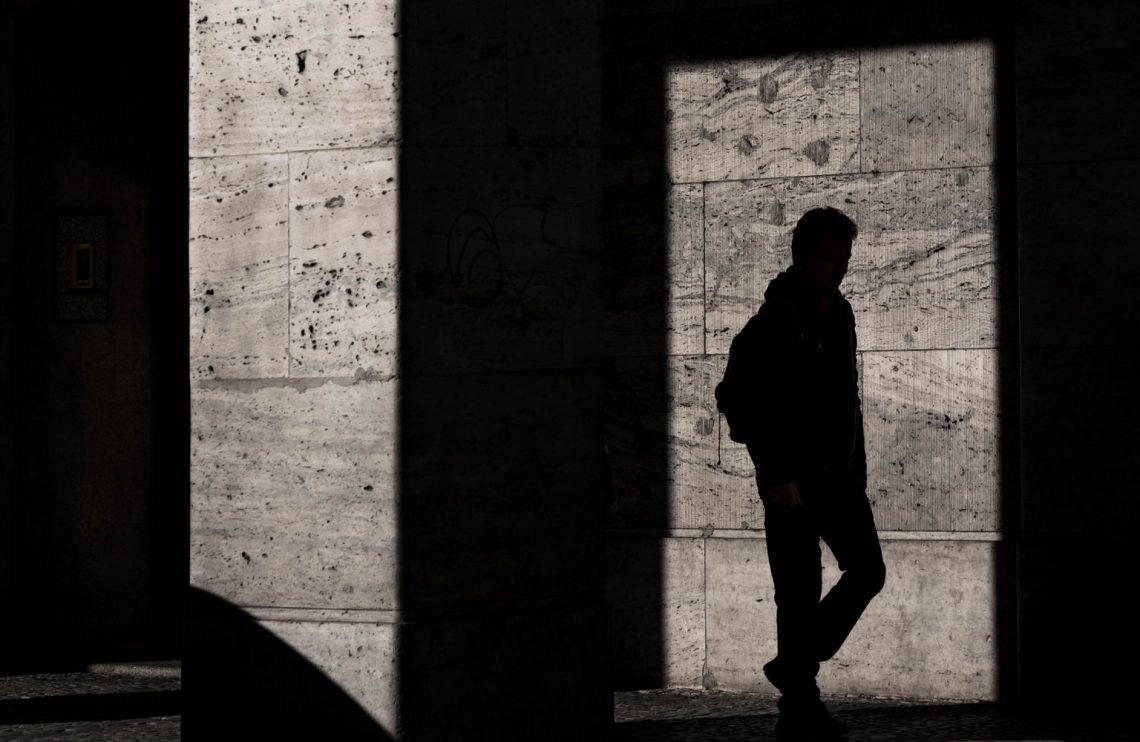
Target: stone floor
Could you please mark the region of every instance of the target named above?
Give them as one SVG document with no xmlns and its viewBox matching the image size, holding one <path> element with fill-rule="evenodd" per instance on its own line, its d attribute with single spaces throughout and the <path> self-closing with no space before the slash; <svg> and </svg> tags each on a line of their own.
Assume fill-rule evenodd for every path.
<svg viewBox="0 0 1140 742">
<path fill-rule="evenodd" d="M 0 677 L 0 742 L 63 740 L 74 742 L 103 742 L 132 740 L 151 742 L 163 742 L 180 739 L 181 678 L 175 674 L 156 674 L 142 668 L 135 668 L 136 674 L 122 674 L 109 667 L 105 673 L 62 673 Z"/>
<path fill-rule="evenodd" d="M 1135 729 L 1099 718 L 1067 719 L 1056 716 L 1049 718 L 1003 711 L 996 704 L 830 697 L 825 699 L 834 716 L 850 725 L 850 742 L 910 741 L 937 742 L 1122 742 L 1140 739 Z M 777 713 L 775 696 L 721 691 L 673 690 L 615 693 L 615 742 L 722 742 L 775 740 L 774 729 Z"/>
<path fill-rule="evenodd" d="M 133 740 L 164 742 L 181 738 L 181 679 L 178 675 L 156 676 L 113 674 L 103 672 L 0 677 L 0 738 L 3 742 L 63 740 L 75 742 L 103 742 Z M 849 739 L 870 742 L 901 740 L 933 742 L 1119 742 L 1140 738 L 1135 731 L 1091 717 L 1078 721 L 1025 716 L 1002 711 L 994 704 L 834 698 L 826 699 L 835 716 L 847 722 L 852 730 Z M 775 697 L 761 694 L 677 689 L 615 693 L 615 721 L 612 742 L 721 742 L 774 740 Z M 329 739 L 336 739 L 335 730 L 331 729 Z"/>
</svg>

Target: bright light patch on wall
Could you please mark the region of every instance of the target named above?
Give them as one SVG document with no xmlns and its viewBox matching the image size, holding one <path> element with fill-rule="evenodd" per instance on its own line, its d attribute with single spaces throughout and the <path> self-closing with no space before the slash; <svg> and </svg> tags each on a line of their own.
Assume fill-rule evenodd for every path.
<svg viewBox="0 0 1140 742">
<path fill-rule="evenodd" d="M 670 499 L 672 525 L 721 529 L 762 528 L 762 512 L 746 448 L 729 440 L 726 422 L 717 413 L 712 391 L 721 376 L 732 339 L 761 305 L 767 284 L 791 263 L 791 232 L 802 213 L 827 204 L 847 212 L 859 226 L 851 267 L 840 289 L 855 309 L 869 472 L 868 492 L 880 531 L 984 537 L 1001 531 L 1000 512 L 996 226 L 994 51 L 991 40 L 969 40 L 943 44 L 813 51 L 762 58 L 678 63 L 667 70 L 665 84 L 670 210 Z M 994 668 L 987 649 L 968 673 L 958 666 L 963 692 L 980 693 L 976 681 Z M 914 674 L 901 674 L 899 692 L 913 692 Z"/>
</svg>

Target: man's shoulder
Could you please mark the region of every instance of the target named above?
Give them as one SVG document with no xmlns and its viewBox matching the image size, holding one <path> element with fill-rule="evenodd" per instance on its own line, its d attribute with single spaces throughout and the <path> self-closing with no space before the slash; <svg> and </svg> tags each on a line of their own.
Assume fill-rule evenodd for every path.
<svg viewBox="0 0 1140 742">
<path fill-rule="evenodd" d="M 733 343 L 749 343 L 786 334 L 794 327 L 794 316 L 790 308 L 783 305 L 779 302 L 764 301 L 747 322 L 734 339 Z"/>
</svg>

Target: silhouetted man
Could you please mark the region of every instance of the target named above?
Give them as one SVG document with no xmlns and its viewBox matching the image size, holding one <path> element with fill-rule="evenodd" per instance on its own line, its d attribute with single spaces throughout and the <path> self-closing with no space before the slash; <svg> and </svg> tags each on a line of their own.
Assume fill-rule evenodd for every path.
<svg viewBox="0 0 1140 742">
<path fill-rule="evenodd" d="M 763 667 L 765 675 L 781 693 L 777 734 L 782 738 L 826 739 L 846 734 L 846 725 L 831 717 L 820 698 L 816 679 L 820 662 L 830 659 L 838 650 L 872 598 L 884 587 L 885 568 L 866 488 L 866 464 L 861 405 L 858 392 L 855 324 L 851 306 L 837 290 L 847 270 L 857 226 L 845 214 L 830 207 L 805 212 L 792 234 L 793 265 L 773 279 L 766 289 L 764 303 L 732 342 L 724 379 L 715 390 L 719 409 L 726 415 L 732 440 L 745 443 L 755 466 L 756 480 L 765 509 L 765 533 L 777 609 L 778 656 Z M 821 601 L 821 538 L 835 556 L 843 577 Z"/>
</svg>

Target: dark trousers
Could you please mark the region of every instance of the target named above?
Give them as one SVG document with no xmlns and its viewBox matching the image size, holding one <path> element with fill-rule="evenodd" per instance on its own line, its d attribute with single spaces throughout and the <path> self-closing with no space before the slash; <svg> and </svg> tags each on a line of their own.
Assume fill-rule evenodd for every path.
<svg viewBox="0 0 1140 742">
<path fill-rule="evenodd" d="M 843 484 L 842 480 L 821 475 L 797 481 L 803 506 L 790 507 L 773 504 L 764 496 L 767 550 L 774 584 L 777 613 L 778 657 L 785 679 L 784 700 L 810 700 L 820 695 L 816 680 L 819 664 L 835 655 L 873 597 L 884 587 L 885 567 L 870 504 L 864 492 Z M 822 600 L 821 538 L 835 556 L 843 575 Z"/>
</svg>

